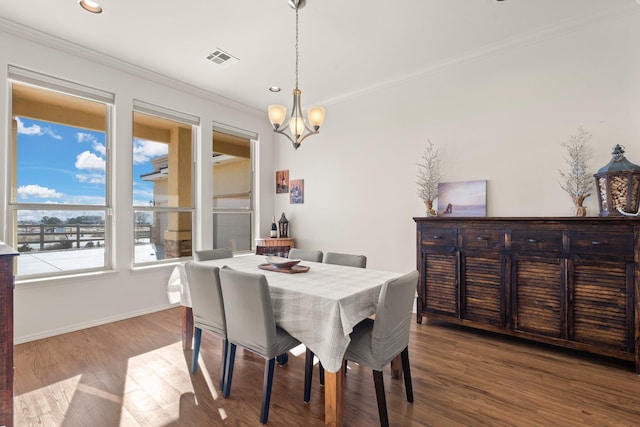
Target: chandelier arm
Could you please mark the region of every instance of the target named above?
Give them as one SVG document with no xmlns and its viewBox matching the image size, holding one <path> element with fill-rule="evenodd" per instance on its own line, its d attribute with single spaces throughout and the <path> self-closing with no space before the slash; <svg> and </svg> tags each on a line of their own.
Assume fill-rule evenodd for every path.
<svg viewBox="0 0 640 427">
<path fill-rule="evenodd" d="M 284 131 L 277 130 L 273 130 L 277 133 L 284 135 L 292 144 L 295 149 L 296 149 L 301 145 L 302 141 L 308 137 L 309 136 L 314 135 L 320 133 L 317 131 L 310 131 L 305 133 L 296 141 L 294 138 Z"/>
<path fill-rule="evenodd" d="M 313 133 L 316 129 L 312 129 L 308 123 L 307 117 L 305 117 L 304 111 L 301 106 L 301 92 L 296 85 L 296 89 L 294 89 L 294 98 L 293 105 L 289 121 L 295 117 L 300 117 L 302 121 L 303 125 L 306 130 Z"/>
<path fill-rule="evenodd" d="M 309 130 L 307 127 L 307 130 L 308 132 L 300 136 L 302 137 L 298 140 L 298 143 L 300 143 L 309 136 L 314 135 L 319 133 L 319 131 Z"/>
<path fill-rule="evenodd" d="M 296 141 L 296 140 L 285 131 L 277 129 L 274 129 L 274 132 L 283 135 L 292 143 L 293 147 L 297 150 L 297 149 L 300 145 L 301 140 L 297 142 Z M 287 129 L 289 128 L 284 128 Z"/>
</svg>

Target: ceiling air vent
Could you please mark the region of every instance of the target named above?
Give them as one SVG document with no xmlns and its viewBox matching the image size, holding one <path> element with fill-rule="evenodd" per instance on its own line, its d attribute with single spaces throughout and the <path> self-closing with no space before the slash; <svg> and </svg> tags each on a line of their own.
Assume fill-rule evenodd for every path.
<svg viewBox="0 0 640 427">
<path fill-rule="evenodd" d="M 239 59 L 216 47 L 216 50 L 207 56 L 207 59 L 223 67 L 226 67 L 235 63 L 239 61 Z"/>
</svg>

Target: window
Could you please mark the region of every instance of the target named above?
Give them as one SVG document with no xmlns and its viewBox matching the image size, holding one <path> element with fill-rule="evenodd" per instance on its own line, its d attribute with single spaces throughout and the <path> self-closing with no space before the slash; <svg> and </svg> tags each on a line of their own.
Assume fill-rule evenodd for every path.
<svg viewBox="0 0 640 427">
<path fill-rule="evenodd" d="M 252 143 L 251 139 L 255 135 L 235 130 L 231 130 L 215 124 L 212 136 L 213 162 L 213 248 L 229 248 L 236 252 L 251 251 L 253 240 L 252 224 L 253 214 L 253 170 Z"/>
<path fill-rule="evenodd" d="M 9 67 L 11 94 L 12 135 L 8 167 L 12 172 L 8 219 L 12 229 L 11 244 L 22 254 L 17 259 L 17 276 L 22 278 L 68 274 L 72 272 L 99 270 L 111 268 L 111 236 L 109 155 L 111 114 L 113 102 L 113 94 L 14 67 Z"/>
<path fill-rule="evenodd" d="M 194 204 L 193 145 L 199 118 L 138 101 L 134 101 L 133 124 L 133 195 L 134 217 L 134 265 L 151 263 L 192 256 L 192 241 Z"/>
</svg>

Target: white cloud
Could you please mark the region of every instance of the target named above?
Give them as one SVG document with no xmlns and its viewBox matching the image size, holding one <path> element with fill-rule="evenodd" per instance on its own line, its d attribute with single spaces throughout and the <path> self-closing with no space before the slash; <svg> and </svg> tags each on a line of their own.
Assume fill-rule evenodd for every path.
<svg viewBox="0 0 640 427">
<path fill-rule="evenodd" d="M 62 136 L 58 135 L 51 129 L 47 127 L 42 127 L 36 124 L 34 124 L 28 127 L 25 127 L 23 122 L 21 121 L 19 117 L 15 117 L 16 121 L 18 125 L 18 134 L 26 135 L 31 136 L 38 136 L 47 135 L 55 139 L 60 140 L 62 139 Z"/>
<path fill-rule="evenodd" d="M 94 141 L 92 144 L 92 148 L 97 152 L 101 154 L 102 156 L 106 156 L 106 146 L 100 142 Z"/>
<path fill-rule="evenodd" d="M 76 135 L 77 142 L 81 143 L 88 142 L 96 142 L 96 139 L 94 135 L 87 133 L 81 132 L 77 132 Z"/>
<path fill-rule="evenodd" d="M 69 196 L 67 202 L 68 203 L 75 204 L 98 205 L 105 205 L 105 198 L 106 197 L 102 196 L 75 195 L 77 196 Z"/>
<path fill-rule="evenodd" d="M 106 155 L 106 145 L 98 141 L 96 137 L 92 134 L 87 133 L 83 132 L 76 132 L 76 138 L 78 143 L 91 143 L 93 149 L 97 152 L 104 156 Z"/>
<path fill-rule="evenodd" d="M 168 151 L 168 145 L 161 143 L 139 139 L 134 139 L 133 158 L 134 164 L 139 164 L 147 162 L 152 158 L 167 155 Z"/>
<path fill-rule="evenodd" d="M 20 186 L 17 191 L 19 198 L 25 199 L 29 197 L 48 198 L 60 198 L 64 195 L 56 191 L 56 190 L 34 184 Z"/>
<path fill-rule="evenodd" d="M 78 155 L 76 160 L 75 167 L 82 170 L 86 169 L 93 170 L 99 170 L 104 171 L 106 167 L 106 163 L 104 159 L 97 156 L 89 151 L 84 151 Z"/>
<path fill-rule="evenodd" d="M 21 118 L 15 117 L 18 127 L 18 134 L 29 135 L 42 135 L 42 130 L 40 126 L 36 124 L 33 124 L 33 125 L 29 127 L 25 127 L 23 123 L 20 119 Z"/>
<path fill-rule="evenodd" d="M 105 184 L 105 175 L 103 174 L 76 174 L 75 177 L 76 180 L 82 183 L 97 184 Z"/>
</svg>

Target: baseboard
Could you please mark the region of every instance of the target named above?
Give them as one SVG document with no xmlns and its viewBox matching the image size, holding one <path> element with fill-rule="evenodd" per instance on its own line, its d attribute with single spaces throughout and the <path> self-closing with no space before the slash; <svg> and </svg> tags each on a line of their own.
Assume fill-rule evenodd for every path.
<svg viewBox="0 0 640 427">
<path fill-rule="evenodd" d="M 22 344 L 28 342 L 46 338 L 102 325 L 131 318 L 156 312 L 168 309 L 177 306 L 170 304 L 163 304 L 163 305 L 147 308 L 137 311 L 119 314 L 119 315 L 98 319 L 88 322 L 72 325 L 62 328 L 54 329 L 34 334 L 14 337 L 14 345 Z"/>
</svg>

